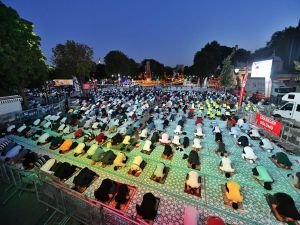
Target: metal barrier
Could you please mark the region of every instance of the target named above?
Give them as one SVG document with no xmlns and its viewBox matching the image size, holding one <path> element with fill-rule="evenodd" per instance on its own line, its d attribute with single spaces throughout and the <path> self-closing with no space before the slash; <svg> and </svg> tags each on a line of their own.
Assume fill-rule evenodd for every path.
<svg viewBox="0 0 300 225">
<path fill-rule="evenodd" d="M 4 161 L 0 161 L 0 173 L 1 181 L 9 185 L 12 185 L 12 181 L 9 175 L 9 174 L 8 170 Z"/>
<path fill-rule="evenodd" d="M 44 116 L 48 114 L 55 114 L 60 111 L 63 111 L 65 108 L 65 101 L 61 101 L 60 103 L 57 103 L 43 107 L 35 109 L 26 110 L 18 112 L 16 112 L 5 114 L 0 116 L 0 124 L 14 123 L 13 124 L 21 123 L 29 119 L 31 119 L 33 120 Z"/>
<path fill-rule="evenodd" d="M 38 171 L 38 180 L 35 185 L 36 187 L 36 192 L 38 201 L 50 208 L 54 210 L 50 216 L 47 221 L 48 222 L 53 218 L 56 213 L 59 213 L 64 215 L 63 219 L 61 219 L 60 224 L 65 224 L 71 219 L 75 220 L 82 224 L 91 225 L 107 224 L 118 225 L 137 225 L 142 223 L 138 222 L 118 212 L 106 205 L 77 192 L 72 190 L 63 183 L 53 176 L 42 171 Z"/>
<path fill-rule="evenodd" d="M 268 138 L 275 141 L 276 142 L 283 147 L 286 151 L 290 153 L 299 155 L 300 153 L 299 149 L 300 141 L 300 130 L 292 127 L 292 124 L 287 123 L 283 123 L 281 128 L 280 137 L 275 136 L 272 134 L 259 127 L 258 127 L 261 132 L 262 133 Z M 241 117 L 245 117 L 249 123 L 255 126 L 257 126 L 256 121 L 256 113 L 254 112 L 245 112 L 238 115 Z"/>
<path fill-rule="evenodd" d="M 14 195 L 18 193 L 20 194 L 25 191 L 34 192 L 34 181 L 36 177 L 36 174 L 32 171 L 25 171 L 18 168 L 14 165 L 10 165 L 1 161 L 0 166 L 1 176 L 1 180 L 2 180 L 9 185 L 6 189 L 5 192 L 9 192 L 6 198 L 2 203 L 2 204 L 6 204 Z"/>
</svg>

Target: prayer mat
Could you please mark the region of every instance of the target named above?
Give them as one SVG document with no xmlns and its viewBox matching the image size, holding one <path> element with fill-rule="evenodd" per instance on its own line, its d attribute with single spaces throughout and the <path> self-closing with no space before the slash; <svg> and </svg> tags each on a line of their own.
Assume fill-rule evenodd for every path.
<svg viewBox="0 0 300 225">
<path fill-rule="evenodd" d="M 163 159 L 172 161 L 170 160 L 172 160 L 174 156 L 174 151 L 169 157 L 165 158 L 164 158 L 162 153 L 161 158 Z"/>
<path fill-rule="evenodd" d="M 142 218 L 142 217 L 137 214 L 136 216 L 136 220 L 141 224 L 153 224 L 153 220 L 146 220 Z M 156 200 L 156 204 L 155 209 L 157 212 L 159 207 L 160 202 L 160 198 L 156 197 L 155 196 Z"/>
<path fill-rule="evenodd" d="M 143 161 L 140 166 L 140 167 L 142 171 L 141 171 L 137 173 L 136 172 L 134 176 L 132 173 L 131 168 L 128 170 L 128 174 L 136 177 L 140 177 L 139 176 L 143 171 L 147 164 L 147 162 L 143 160 Z"/>
<path fill-rule="evenodd" d="M 129 198 L 126 203 L 120 205 L 120 211 L 123 213 L 125 213 L 129 206 L 131 201 L 133 198 L 137 190 L 137 187 L 133 186 L 127 184 L 129 191 Z M 121 185 L 121 183 L 117 183 L 116 194 L 115 194 L 113 199 L 109 204 L 110 207 L 115 208 L 116 208 L 117 202 L 115 201 L 115 197 L 118 192 L 119 188 Z"/>
<path fill-rule="evenodd" d="M 188 185 L 187 185 L 185 181 L 184 193 L 185 191 L 185 193 L 193 195 L 201 198 L 201 194 L 202 188 L 201 189 L 202 183 L 202 177 L 198 177 L 200 178 L 200 184 L 199 188 L 190 188 L 190 190 L 188 190 Z"/>
<path fill-rule="evenodd" d="M 170 170 L 170 169 L 169 167 L 165 167 L 164 170 L 164 177 L 161 179 L 155 179 L 155 177 L 154 173 L 155 171 L 153 173 L 151 177 L 149 178 L 152 180 L 161 184 L 164 184 L 168 175 L 168 174 Z"/>
<path fill-rule="evenodd" d="M 75 185 L 72 186 L 74 187 L 70 188 L 80 193 L 82 193 L 91 185 L 100 177 L 98 176 L 94 176 L 90 183 L 85 187 L 80 187 L 79 189 L 75 188 Z"/>
<path fill-rule="evenodd" d="M 149 155 L 152 153 L 154 149 L 153 149 L 149 151 L 143 150 L 140 151 L 143 153 Z"/>
</svg>

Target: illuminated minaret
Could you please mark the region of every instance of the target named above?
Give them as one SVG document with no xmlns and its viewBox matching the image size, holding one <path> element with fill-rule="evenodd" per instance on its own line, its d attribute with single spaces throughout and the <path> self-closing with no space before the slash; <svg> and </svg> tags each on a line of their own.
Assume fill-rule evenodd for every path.
<svg viewBox="0 0 300 225">
<path fill-rule="evenodd" d="M 150 61 L 147 61 L 145 66 L 145 70 L 146 78 L 147 80 L 151 80 L 152 79 L 150 65 Z"/>
</svg>

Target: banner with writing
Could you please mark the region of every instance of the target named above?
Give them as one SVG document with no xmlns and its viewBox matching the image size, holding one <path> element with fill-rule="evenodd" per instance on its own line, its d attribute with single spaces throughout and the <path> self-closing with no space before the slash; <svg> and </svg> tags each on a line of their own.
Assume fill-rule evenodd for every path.
<svg viewBox="0 0 300 225">
<path fill-rule="evenodd" d="M 274 135 L 279 137 L 280 135 L 282 124 L 283 123 L 275 120 L 274 120 L 271 118 L 258 113 L 256 113 L 256 124 L 261 127 L 265 130 Z"/>
</svg>

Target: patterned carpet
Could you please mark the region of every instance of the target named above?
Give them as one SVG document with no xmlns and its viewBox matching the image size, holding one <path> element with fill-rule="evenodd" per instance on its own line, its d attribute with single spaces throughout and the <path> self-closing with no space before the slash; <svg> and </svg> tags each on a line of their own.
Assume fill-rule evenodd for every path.
<svg viewBox="0 0 300 225">
<path fill-rule="evenodd" d="M 42 146 L 37 146 L 35 141 L 16 136 L 10 136 L 16 141 L 28 148 L 38 153 L 45 153 L 58 160 L 65 161 L 80 167 L 88 167 L 96 172 L 100 176 L 83 194 L 93 198 L 93 193 L 100 185 L 103 179 L 108 178 L 137 187 L 137 191 L 135 195 L 131 200 L 126 213 L 129 217 L 136 215 L 135 204 L 141 203 L 143 195 L 148 192 L 152 192 L 155 196 L 160 198 L 160 203 L 157 216 L 153 224 L 183 224 L 184 207 L 188 206 L 192 206 L 197 208 L 200 214 L 200 220 L 199 225 L 209 215 L 215 215 L 224 219 L 227 224 L 280 224 L 270 212 L 270 210 L 263 195 L 268 192 L 253 179 L 251 169 L 256 165 L 245 162 L 241 157 L 242 149 L 235 144 L 236 140 L 230 136 L 228 132 L 225 128 L 225 121 L 216 120 L 222 130 L 224 143 L 229 151 L 233 166 L 236 170 L 235 174 L 231 179 L 237 181 L 242 187 L 242 195 L 244 196 L 243 211 L 237 211 L 225 207 L 223 200 L 221 189 L 221 184 L 225 183 L 227 179 L 219 172 L 218 167 L 221 158 L 214 153 L 214 150 L 217 146 L 214 140 L 214 136 L 210 127 L 211 120 L 204 119 L 204 129 L 205 137 L 201 140 L 204 147 L 200 150 L 201 168 L 199 174 L 205 178 L 202 187 L 202 198 L 184 193 L 184 187 L 186 175 L 190 170 L 187 166 L 187 161 L 182 159 L 184 153 L 188 154 L 192 148 L 190 147 L 183 151 L 176 151 L 172 160 L 166 160 L 161 158 L 163 150 L 163 146 L 157 144 L 153 152 L 149 155 L 141 153 L 144 141 L 140 141 L 139 147 L 126 154 L 129 158 L 126 167 L 117 171 L 113 171 L 113 166 L 109 166 L 102 168 L 98 165 L 91 166 L 91 160 L 84 155 L 75 158 L 72 152 L 62 155 L 58 154 L 58 150 L 49 150 L 50 144 Z M 273 190 L 268 193 L 285 192 L 292 196 L 300 210 L 300 191 L 293 187 L 290 180 L 287 176 L 288 173 L 300 171 L 300 164 L 295 161 L 298 158 L 294 156 L 289 156 L 293 164 L 293 172 L 278 168 L 271 162 L 269 158 L 273 153 L 268 153 L 260 149 L 257 141 L 250 140 L 254 147 L 254 151 L 259 158 L 255 164 L 258 165 L 264 165 L 274 179 Z M 150 179 L 158 162 L 164 162 L 170 169 L 168 176 L 164 184 L 161 184 Z M 141 155 L 147 164 L 140 177 L 136 177 L 126 174 L 135 156 Z M 184 129 L 192 143 L 195 127 L 195 119 L 187 119 Z M 178 115 L 175 121 L 171 123 L 167 130 L 172 137 L 173 132 L 180 117 Z M 71 187 L 75 175 L 65 182 Z M 50 130 L 45 131 L 57 136 L 58 134 Z M 163 120 L 157 119 L 155 124 L 161 124 Z M 73 133 L 64 137 L 73 138 Z M 274 152 L 281 151 L 277 146 Z M 127 123 L 122 126 L 128 126 Z M 118 149 L 113 151 L 117 153 Z M 83 137 L 79 140 L 83 141 Z"/>
</svg>

